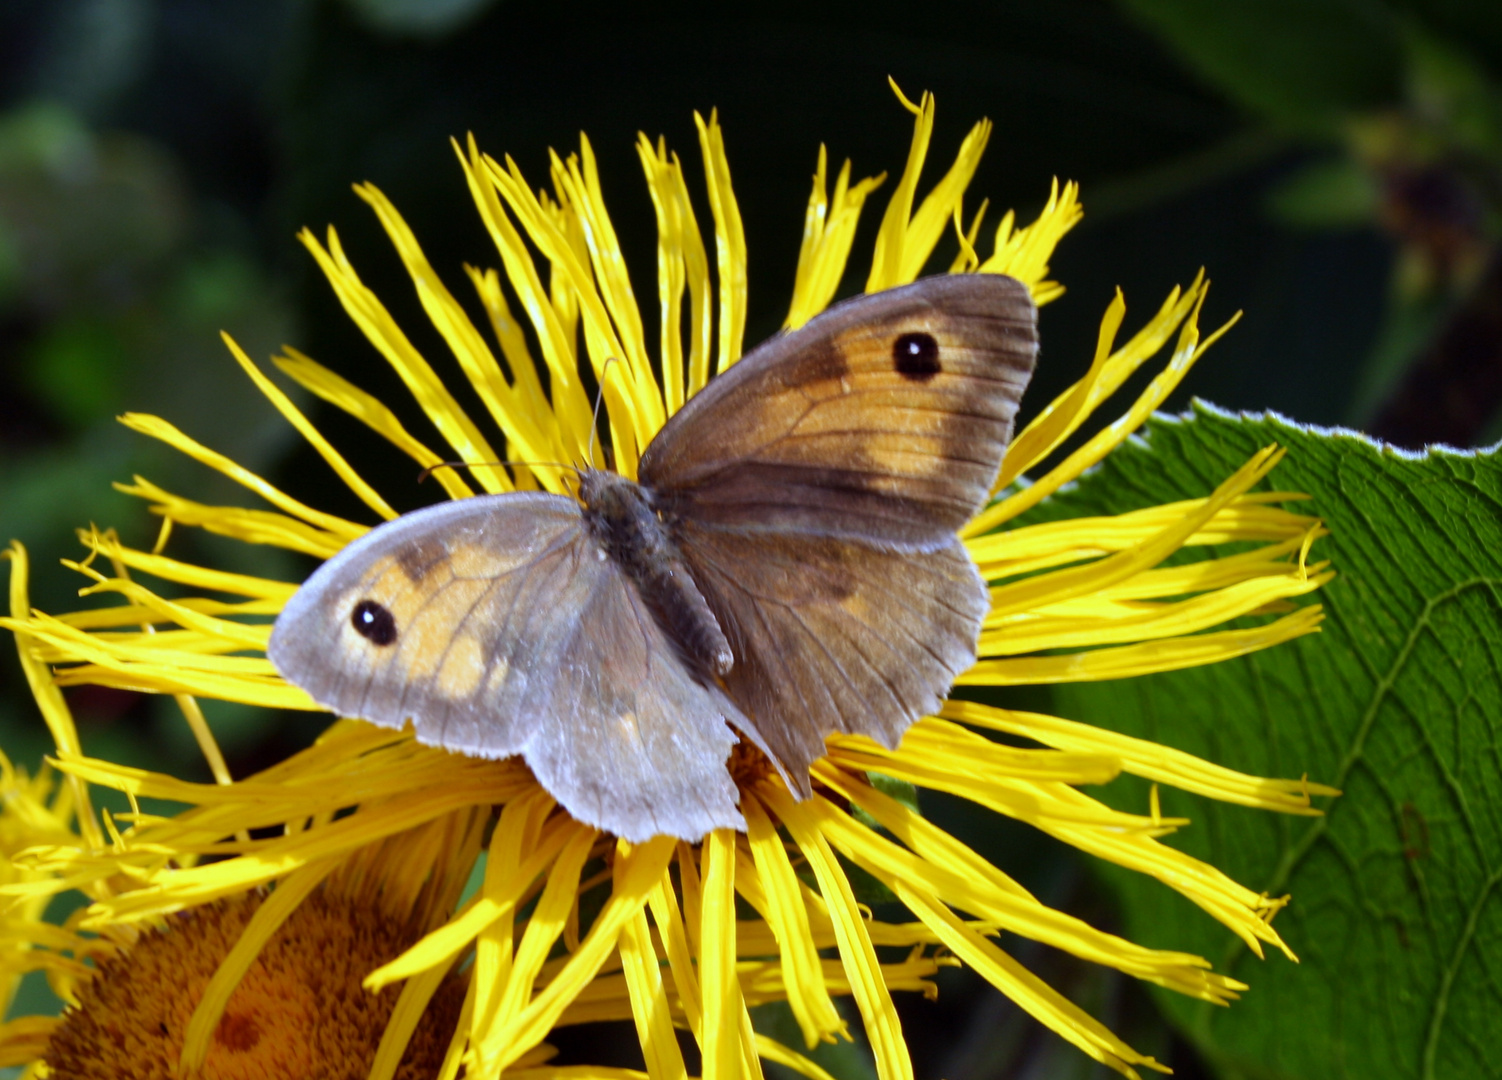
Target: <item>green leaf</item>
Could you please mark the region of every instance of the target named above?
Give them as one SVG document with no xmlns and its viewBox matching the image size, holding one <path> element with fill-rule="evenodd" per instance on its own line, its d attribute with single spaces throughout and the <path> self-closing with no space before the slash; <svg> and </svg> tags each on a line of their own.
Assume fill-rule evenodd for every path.
<svg viewBox="0 0 1502 1080">
<path fill-rule="evenodd" d="M 1502 97 L 1495 83 L 1484 68 L 1460 46 L 1436 36 L 1414 32 L 1409 35 L 1409 59 L 1413 86 L 1412 95 L 1422 106 L 1428 119 L 1441 121 L 1449 139 L 1460 148 L 1495 159 L 1502 150 Z"/>
<path fill-rule="evenodd" d="M 1111 512 L 1206 494 L 1257 448 L 1276 442 L 1290 451 L 1270 479 L 1277 489 L 1305 491 L 1333 534 L 1315 545 L 1313 557 L 1331 559 L 1340 576 L 1317 596 L 1327 613 L 1322 632 L 1253 656 L 1190 671 L 1061 690 L 1062 714 L 1165 743 L 1238 769 L 1270 776 L 1307 776 L 1344 789 L 1322 818 L 1286 817 L 1164 791 L 1164 812 L 1194 820 L 1169 842 L 1208 860 L 1255 890 L 1294 898 L 1275 924 L 1302 963 L 1272 955 L 1259 961 L 1224 929 L 1152 879 L 1110 871 L 1124 904 L 1127 935 L 1150 945 L 1194 950 L 1252 987 L 1243 1000 L 1221 1010 L 1166 993 L 1159 1000 L 1226 1077 L 1289 1078 L 1371 1077 L 1464 1078 L 1502 1076 L 1502 1046 L 1495 1037 L 1502 1010 L 1502 465 L 1496 453 L 1404 455 L 1350 433 L 1305 429 L 1273 417 L 1231 417 L 1200 404 L 1182 420 L 1159 418 L 1072 489 L 1049 501 L 1047 517 Z M 1146 791 L 1112 784 L 1107 797 L 1145 806 Z"/>
<path fill-rule="evenodd" d="M 1275 220 L 1294 227 L 1317 228 L 1346 228 L 1369 227 L 1376 223 L 1379 210 L 1380 192 L 1375 174 L 1356 161 L 1344 158 L 1326 158 L 1305 166 L 1274 185 L 1269 193 L 1268 210 Z"/>
<path fill-rule="evenodd" d="M 1344 114 L 1395 102 L 1401 94 L 1403 53 L 1394 20 L 1380 12 L 1342 0 L 1187 0 L 1120 0 L 1121 6 L 1168 43 L 1192 69 L 1244 107 L 1282 127 L 1299 131 L 1326 132 L 1334 129 Z"/>
<path fill-rule="evenodd" d="M 37 399 L 50 407 L 50 412 L 77 430 L 119 411 L 123 382 L 131 360 L 129 349 L 118 328 L 102 320 L 83 317 L 59 319 L 40 334 L 27 352 L 24 375 L 28 388 Z"/>
</svg>

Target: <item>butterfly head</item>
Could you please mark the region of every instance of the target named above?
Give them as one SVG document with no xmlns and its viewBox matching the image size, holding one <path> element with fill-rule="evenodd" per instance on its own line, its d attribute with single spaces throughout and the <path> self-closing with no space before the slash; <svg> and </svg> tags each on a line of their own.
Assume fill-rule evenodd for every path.
<svg viewBox="0 0 1502 1080">
<path fill-rule="evenodd" d="M 634 577 L 633 568 L 652 560 L 671 547 L 671 543 L 653 506 L 650 493 L 647 489 L 623 476 L 610 471 L 586 469 L 579 473 L 579 497 L 584 506 L 583 515 L 587 527 L 600 548 Z"/>
</svg>

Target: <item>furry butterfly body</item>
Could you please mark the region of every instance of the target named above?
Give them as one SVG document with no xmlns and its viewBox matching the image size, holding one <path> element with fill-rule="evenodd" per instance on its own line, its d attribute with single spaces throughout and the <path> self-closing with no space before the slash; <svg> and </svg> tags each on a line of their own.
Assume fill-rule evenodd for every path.
<svg viewBox="0 0 1502 1080">
<path fill-rule="evenodd" d="M 523 755 L 542 785 L 576 818 L 636 841 L 661 833 L 695 841 L 716 827 L 744 827 L 726 761 L 739 736 L 749 739 L 777 766 L 797 794 L 808 794 L 808 769 L 831 732 L 863 733 L 893 747 L 914 719 L 937 708 L 956 675 L 972 664 L 989 592 L 955 533 L 988 498 L 1036 352 L 1033 306 L 1022 284 L 992 275 L 956 275 L 857 298 L 760 347 L 710 383 L 666 424 L 642 456 L 637 481 L 593 469 L 580 473 L 580 499 L 534 493 L 482 496 L 420 510 L 373 530 L 315 571 L 278 619 L 267 654 L 286 678 L 338 713 L 397 728 L 410 720 L 420 741 L 481 757 Z"/>
</svg>

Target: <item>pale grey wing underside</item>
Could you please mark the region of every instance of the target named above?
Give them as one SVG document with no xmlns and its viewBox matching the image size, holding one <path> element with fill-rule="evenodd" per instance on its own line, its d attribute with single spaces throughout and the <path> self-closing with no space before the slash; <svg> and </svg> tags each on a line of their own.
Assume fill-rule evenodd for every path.
<svg viewBox="0 0 1502 1080">
<path fill-rule="evenodd" d="M 267 654 L 285 677 L 334 712 L 397 728 L 410 719 L 421 742 L 485 758 L 522 754 L 542 784 L 575 818 L 638 842 L 661 832 L 695 841 L 716 827 L 744 827 L 726 760 L 737 738 L 728 725 L 744 719 L 719 689 L 696 682 L 627 579 L 585 533 L 578 505 L 564 497 L 526 493 L 466 499 L 419 511 L 377 528 L 324 564 L 292 599 L 277 622 Z M 356 629 L 351 615 L 364 600 L 391 614 L 392 639 L 385 645 Z"/>
</svg>

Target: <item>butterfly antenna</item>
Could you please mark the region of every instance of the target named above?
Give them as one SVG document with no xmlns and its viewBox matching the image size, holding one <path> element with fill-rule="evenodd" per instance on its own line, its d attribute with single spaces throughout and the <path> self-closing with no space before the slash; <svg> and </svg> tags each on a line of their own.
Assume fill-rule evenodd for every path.
<svg viewBox="0 0 1502 1080">
<path fill-rule="evenodd" d="M 598 428 L 598 418 L 603 399 L 606 378 L 611 364 L 624 362 L 616 357 L 607 357 L 602 367 L 600 381 L 593 410 L 590 438 L 586 455 L 586 462 L 588 466 L 593 467 L 593 449 Z"/>
<path fill-rule="evenodd" d="M 418 484 L 424 483 L 436 470 L 444 468 L 459 469 L 459 468 L 470 469 L 489 467 L 523 466 L 528 468 L 541 467 L 554 467 L 572 470 L 578 474 L 577 466 L 559 462 L 535 461 L 512 461 L 472 463 L 460 461 L 447 461 L 433 464 L 423 469 L 418 476 Z"/>
</svg>

